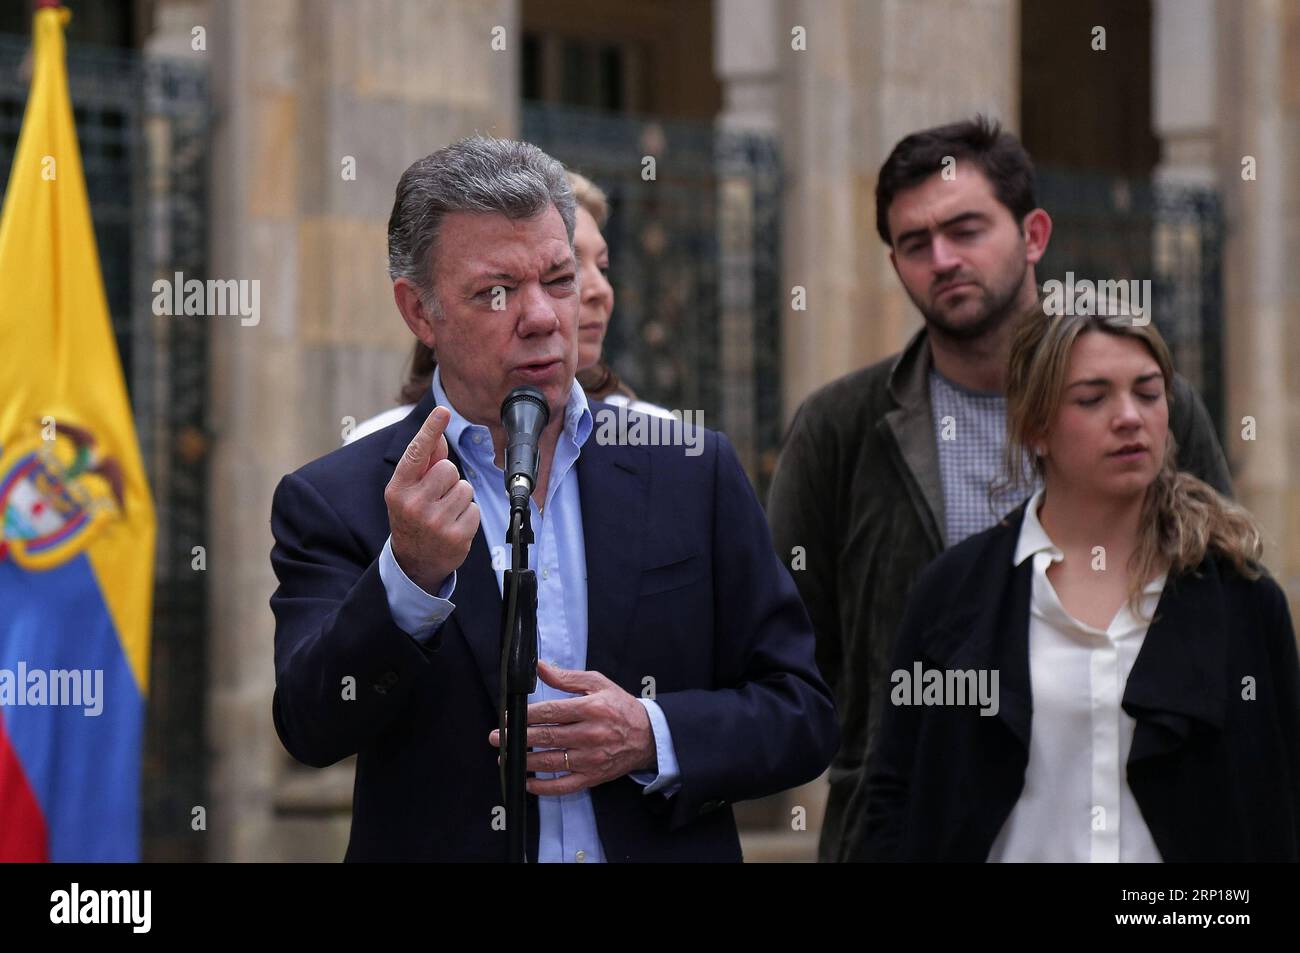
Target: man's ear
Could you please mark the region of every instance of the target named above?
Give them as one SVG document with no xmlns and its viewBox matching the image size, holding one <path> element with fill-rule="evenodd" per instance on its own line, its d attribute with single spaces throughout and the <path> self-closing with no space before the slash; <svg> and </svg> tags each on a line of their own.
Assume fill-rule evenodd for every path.
<svg viewBox="0 0 1300 953">
<path fill-rule="evenodd" d="M 1028 213 L 1022 223 L 1022 232 L 1025 241 L 1027 262 L 1032 265 L 1038 263 L 1046 251 L 1052 230 L 1052 221 L 1048 213 L 1043 208 L 1037 208 Z"/>
<path fill-rule="evenodd" d="M 393 295 L 397 307 L 409 329 L 421 342 L 431 349 L 436 349 L 436 334 L 433 316 L 425 305 L 419 290 L 409 278 L 399 277 L 393 283 Z"/>
</svg>

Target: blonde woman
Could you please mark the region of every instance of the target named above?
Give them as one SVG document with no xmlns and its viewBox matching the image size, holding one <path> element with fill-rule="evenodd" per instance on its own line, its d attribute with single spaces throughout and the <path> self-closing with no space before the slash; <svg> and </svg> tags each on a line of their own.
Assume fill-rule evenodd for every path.
<svg viewBox="0 0 1300 953">
<path fill-rule="evenodd" d="M 667 410 L 640 400 L 602 358 L 603 343 L 614 305 L 614 292 L 608 280 L 609 258 L 608 247 L 601 232 L 608 216 L 608 201 L 603 191 L 589 179 L 571 170 L 566 173 L 576 201 L 575 227 L 573 239 L 579 274 L 580 302 L 578 345 L 577 380 L 589 398 L 627 405 L 632 409 L 665 417 L 671 416 Z M 436 362 L 433 352 L 425 344 L 416 341 L 407 378 L 399 395 L 400 405 L 359 423 L 343 441 L 349 443 L 405 418 L 431 385 Z"/>
<path fill-rule="evenodd" d="M 1008 394 L 1007 479 L 1025 481 L 1026 459 L 1043 487 L 994 527 L 949 549 L 925 570 L 910 598 L 885 692 L 881 729 L 857 788 L 868 815 L 857 857 L 875 860 L 1016 861 L 1294 861 L 1300 858 L 1300 674 L 1291 619 L 1283 592 L 1260 566 L 1261 537 L 1250 515 L 1203 482 L 1177 470 L 1168 421 L 1173 366 L 1155 326 L 1135 326 L 1130 318 L 1047 316 L 1039 311 L 1021 320 L 1011 349 Z"/>
</svg>

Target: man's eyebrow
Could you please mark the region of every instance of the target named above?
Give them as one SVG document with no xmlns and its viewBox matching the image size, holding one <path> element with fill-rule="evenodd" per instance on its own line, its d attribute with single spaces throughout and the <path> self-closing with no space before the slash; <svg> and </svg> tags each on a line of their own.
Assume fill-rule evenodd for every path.
<svg viewBox="0 0 1300 953">
<path fill-rule="evenodd" d="M 486 281 L 503 282 L 512 282 L 517 281 L 516 275 L 504 272 L 491 272 L 489 273 L 478 273 L 471 277 L 466 283 L 467 287 L 481 284 Z"/>
<path fill-rule="evenodd" d="M 494 272 L 481 272 L 474 275 L 466 282 L 466 288 L 480 285 L 485 282 L 494 282 L 498 283 L 505 282 L 516 283 L 519 279 L 517 275 L 507 272 L 498 271 Z M 549 274 L 566 267 L 571 267 L 573 263 L 573 257 L 558 257 L 544 269 L 543 274 Z"/>
<path fill-rule="evenodd" d="M 1084 386 L 1108 386 L 1112 384 L 1112 379 L 1103 377 L 1098 377 L 1075 381 L 1067 386 L 1067 390 L 1075 387 Z M 1159 371 L 1153 371 L 1135 378 L 1134 384 L 1142 384 L 1154 380 L 1163 378 L 1163 374 Z"/>
<path fill-rule="evenodd" d="M 939 229 L 946 229 L 975 220 L 981 221 L 988 221 L 988 216 L 982 212 L 971 210 L 959 214 L 939 223 Z M 897 240 L 900 245 L 909 239 L 923 236 L 929 234 L 929 229 L 921 228 L 907 231 L 901 234 Z"/>
</svg>

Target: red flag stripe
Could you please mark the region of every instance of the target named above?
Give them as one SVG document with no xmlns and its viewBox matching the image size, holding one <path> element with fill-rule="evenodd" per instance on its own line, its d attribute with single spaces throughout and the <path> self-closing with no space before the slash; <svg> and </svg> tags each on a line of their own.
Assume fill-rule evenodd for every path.
<svg viewBox="0 0 1300 953">
<path fill-rule="evenodd" d="M 48 843 L 44 817 L 15 752 L 10 743 L 1 717 L 0 720 L 0 862 L 43 862 L 48 860 Z"/>
</svg>

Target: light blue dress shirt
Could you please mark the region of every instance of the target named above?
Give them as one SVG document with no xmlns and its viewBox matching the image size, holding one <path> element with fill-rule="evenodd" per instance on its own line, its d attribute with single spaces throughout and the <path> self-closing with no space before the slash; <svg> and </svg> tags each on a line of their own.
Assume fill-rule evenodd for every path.
<svg viewBox="0 0 1300 953">
<path fill-rule="evenodd" d="M 587 580 L 583 529 L 576 461 L 594 426 L 585 394 L 575 380 L 565 408 L 565 418 L 552 461 L 544 508 L 530 500 L 535 543 L 529 548 L 529 564 L 538 576 L 538 656 L 566 669 L 585 670 L 587 652 Z M 435 370 L 432 386 L 436 402 L 452 412 L 444 435 L 462 460 L 462 477 L 471 484 L 501 590 L 510 553 L 505 543 L 509 512 L 503 470 L 494 463 L 495 453 L 489 428 L 471 423 L 459 414 L 442 389 L 440 370 Z M 604 856 L 597 830 L 589 789 L 568 795 L 539 797 L 539 862 L 604 862 Z M 423 590 L 406 575 L 393 557 L 391 535 L 379 558 L 379 570 L 393 618 L 398 627 L 420 641 L 429 641 L 454 610 L 455 571 L 433 596 Z M 673 795 L 680 787 L 680 776 L 667 720 L 656 701 L 639 697 L 649 716 L 656 745 L 657 771 L 629 774 L 649 794 Z M 529 702 L 576 697 L 539 681 Z M 538 772 L 540 778 L 564 776 Z"/>
</svg>

